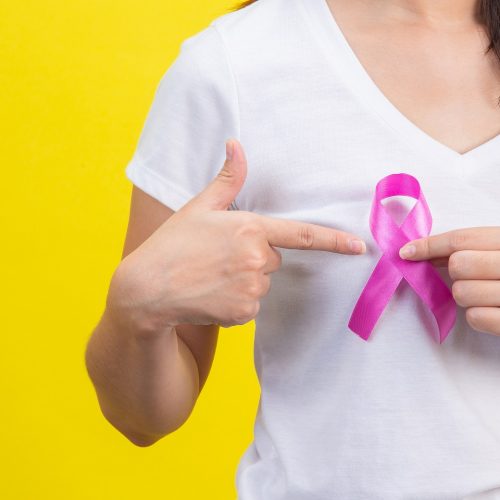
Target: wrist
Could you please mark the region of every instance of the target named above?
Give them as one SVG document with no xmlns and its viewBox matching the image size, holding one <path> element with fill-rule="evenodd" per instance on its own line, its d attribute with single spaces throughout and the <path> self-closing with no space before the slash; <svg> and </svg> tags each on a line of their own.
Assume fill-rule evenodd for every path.
<svg viewBox="0 0 500 500">
<path fill-rule="evenodd" d="M 168 320 L 164 314 L 158 314 L 148 309 L 142 305 L 144 293 L 139 290 L 139 287 L 124 275 L 122 267 L 118 266 L 112 277 L 106 299 L 106 304 L 105 313 L 106 317 L 117 329 L 125 331 L 133 336 L 140 337 L 152 337 L 163 336 L 167 333 L 174 331 L 177 323 Z M 138 300 L 134 299 L 136 296 Z"/>
<path fill-rule="evenodd" d="M 111 329 L 116 332 L 122 334 L 131 339 L 139 340 L 140 339 L 151 339 L 167 337 L 176 333 L 175 327 L 170 325 L 160 325 L 149 319 L 132 315 L 107 304 L 102 315 L 101 322 L 108 324 Z"/>
</svg>

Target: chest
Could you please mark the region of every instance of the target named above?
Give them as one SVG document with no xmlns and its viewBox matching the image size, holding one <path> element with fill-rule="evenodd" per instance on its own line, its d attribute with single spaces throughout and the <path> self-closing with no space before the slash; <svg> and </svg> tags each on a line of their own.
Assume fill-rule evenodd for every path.
<svg viewBox="0 0 500 500">
<path fill-rule="evenodd" d="M 411 43 L 387 56 L 387 46 L 396 45 L 396 37 L 382 41 L 372 33 L 364 40 L 358 25 L 352 32 L 361 43 L 352 44 L 359 54 L 354 54 L 333 19 L 326 2 L 304 2 L 304 19 L 286 45 L 278 44 L 260 52 L 255 65 L 237 65 L 241 125 L 241 139 L 247 157 L 248 173 L 243 187 L 235 200 L 238 208 L 266 215 L 300 220 L 335 227 L 370 238 L 368 219 L 375 185 L 383 177 L 394 172 L 408 172 L 421 181 L 423 190 L 435 216 L 434 233 L 462 225 L 486 225 L 498 223 L 494 208 L 498 211 L 498 185 L 500 178 L 500 108 L 490 106 L 495 92 L 494 83 L 480 58 L 473 59 L 482 72 L 475 85 L 468 73 L 478 74 L 463 67 L 461 77 L 448 78 L 430 52 L 421 48 L 411 51 Z M 446 143 L 446 136 L 456 139 L 466 138 L 457 149 Z M 464 102 L 476 113 L 477 120 L 463 112 Z M 429 73 L 434 66 L 434 77 L 423 76 L 420 82 L 415 80 L 420 72 Z M 464 88 L 466 76 L 468 89 L 475 89 L 474 99 Z M 415 70 L 422 63 L 430 70 Z M 445 119 L 441 116 L 445 110 L 451 110 Z"/>
<path fill-rule="evenodd" d="M 367 15 L 361 15 L 341 1 L 329 0 L 328 4 L 349 44 L 370 77 L 391 103 L 414 124 L 439 142 L 460 153 L 469 151 L 500 133 L 500 62 L 492 52 L 484 54 L 489 41 L 485 32 L 479 27 L 452 29 L 446 26 L 429 26 L 374 20 Z"/>
</svg>

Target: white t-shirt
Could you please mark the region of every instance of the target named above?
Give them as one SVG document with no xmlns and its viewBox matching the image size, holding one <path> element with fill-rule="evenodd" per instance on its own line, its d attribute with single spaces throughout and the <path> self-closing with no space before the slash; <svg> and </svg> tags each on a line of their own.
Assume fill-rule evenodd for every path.
<svg viewBox="0 0 500 500">
<path fill-rule="evenodd" d="M 179 55 L 160 81 L 134 155 L 126 169 L 127 177 L 140 188 L 176 211 L 214 178 L 224 162 L 225 140 L 234 136 L 241 141 L 248 160 L 248 177 L 232 208 L 333 227 L 360 235 L 368 244 L 367 254 L 356 256 L 317 251 L 282 249 L 282 267 L 271 276 L 272 284 L 255 319 L 255 363 L 262 390 L 251 443 L 240 460 L 236 474 L 238 500 L 446 500 L 500 498 L 500 337 L 474 331 L 465 321 L 465 309 L 457 306 L 457 322 L 442 345 L 437 342 L 437 322 L 429 309 L 403 278 L 367 342 L 348 329 L 348 321 L 359 295 L 382 254 L 369 231 L 369 215 L 377 181 L 391 173 L 407 172 L 418 179 L 434 219 L 431 235 L 462 227 L 500 225 L 500 135 L 462 155 L 432 138 L 401 114 L 375 85 L 351 49 L 324 0 L 260 0 L 245 9 L 220 16 L 207 27 L 183 42 Z M 396 196 L 384 203 L 399 223 L 416 199 Z M 445 267 L 438 271 L 450 288 L 452 282 Z"/>
</svg>

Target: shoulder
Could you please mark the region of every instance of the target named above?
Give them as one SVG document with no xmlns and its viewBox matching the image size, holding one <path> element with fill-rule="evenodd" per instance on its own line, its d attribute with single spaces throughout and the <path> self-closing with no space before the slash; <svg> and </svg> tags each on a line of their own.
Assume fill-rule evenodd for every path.
<svg viewBox="0 0 500 500">
<path fill-rule="evenodd" d="M 243 53 L 245 48 L 254 52 L 264 46 L 271 44 L 273 40 L 281 38 L 285 33 L 286 17 L 294 16 L 296 11 L 295 5 L 299 0 L 259 0 L 242 9 L 226 13 L 212 20 L 207 27 L 185 39 L 181 45 L 181 51 L 190 53 L 197 59 L 210 58 L 217 52 L 237 53 L 240 49 Z"/>
<path fill-rule="evenodd" d="M 193 63 L 198 66 L 198 74 L 207 85 L 212 81 L 226 79 L 241 88 L 265 85 L 269 80 L 274 81 L 276 75 L 294 71 L 298 60 L 303 52 L 304 37 L 309 37 L 302 15 L 300 3 L 307 0 L 259 0 L 242 9 L 226 13 L 212 20 L 208 26 L 182 41 L 179 64 L 189 65 L 193 72 Z"/>
<path fill-rule="evenodd" d="M 257 0 L 256 2 L 242 9 L 225 14 L 213 20 L 210 24 L 216 28 L 220 33 L 229 37 L 238 34 L 244 37 L 253 35 L 254 37 L 268 29 L 275 31 L 280 27 L 278 22 L 288 13 L 292 11 L 297 0 Z"/>
</svg>

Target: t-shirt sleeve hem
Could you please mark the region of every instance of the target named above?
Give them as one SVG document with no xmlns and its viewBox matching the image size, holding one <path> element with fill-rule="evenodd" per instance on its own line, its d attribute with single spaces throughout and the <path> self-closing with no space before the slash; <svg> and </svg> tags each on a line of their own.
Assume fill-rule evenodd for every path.
<svg viewBox="0 0 500 500">
<path fill-rule="evenodd" d="M 179 187 L 173 184 L 166 179 L 162 177 L 143 163 L 135 156 L 128 164 L 125 170 L 126 176 L 132 183 L 146 193 L 170 208 L 175 211 L 179 209 L 198 193 L 189 194 Z"/>
</svg>

